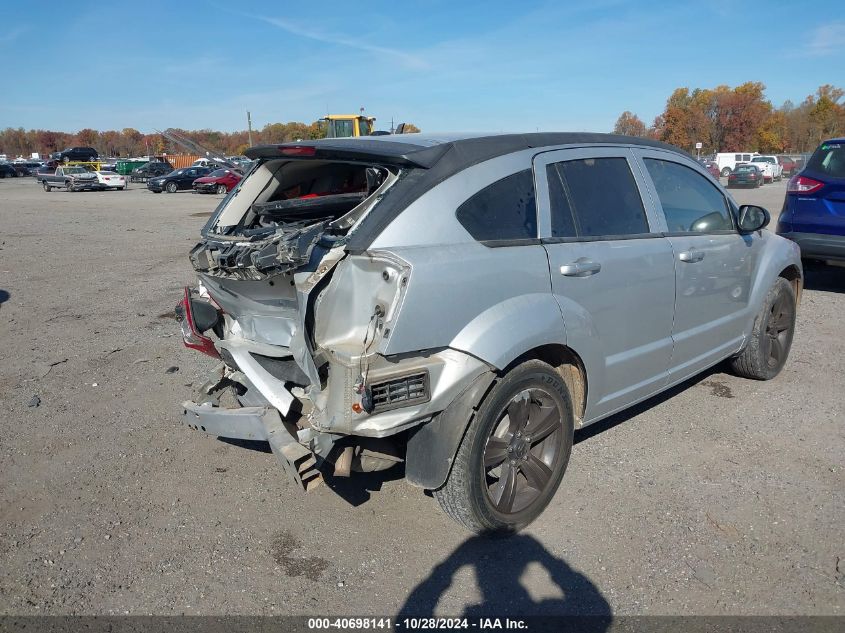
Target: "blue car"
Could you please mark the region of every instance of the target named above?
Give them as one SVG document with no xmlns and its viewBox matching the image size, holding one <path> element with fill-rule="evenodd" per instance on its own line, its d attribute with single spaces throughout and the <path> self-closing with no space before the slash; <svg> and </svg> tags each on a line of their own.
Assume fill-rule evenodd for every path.
<svg viewBox="0 0 845 633">
<path fill-rule="evenodd" d="M 797 243 L 801 249 L 802 258 L 812 259 L 845 261 L 845 137 L 824 141 L 815 151 L 802 171 L 790 179 L 784 204 L 777 226 L 778 234 Z"/>
</svg>

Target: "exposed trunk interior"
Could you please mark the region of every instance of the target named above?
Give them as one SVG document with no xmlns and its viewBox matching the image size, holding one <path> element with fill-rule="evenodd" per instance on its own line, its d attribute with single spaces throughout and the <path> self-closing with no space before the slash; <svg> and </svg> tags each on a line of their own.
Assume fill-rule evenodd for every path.
<svg viewBox="0 0 845 633">
<path fill-rule="evenodd" d="M 197 271 L 221 277 L 258 280 L 291 271 L 311 261 L 314 248 L 321 242 L 320 250 L 324 252 L 344 239 L 379 198 L 399 177 L 399 168 L 362 163 L 306 159 L 263 159 L 221 205 L 206 227 L 204 233 L 205 239 L 192 250 L 191 257 Z"/>
</svg>

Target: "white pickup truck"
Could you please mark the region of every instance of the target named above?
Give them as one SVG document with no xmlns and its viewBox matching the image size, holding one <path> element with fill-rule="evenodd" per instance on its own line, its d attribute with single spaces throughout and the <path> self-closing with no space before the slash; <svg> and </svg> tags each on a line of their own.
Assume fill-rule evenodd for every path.
<svg viewBox="0 0 845 633">
<path fill-rule="evenodd" d="M 782 180 L 783 166 L 777 156 L 771 155 L 760 155 L 752 158 L 751 163 L 757 165 L 763 171 L 764 181 L 773 182 Z"/>
</svg>

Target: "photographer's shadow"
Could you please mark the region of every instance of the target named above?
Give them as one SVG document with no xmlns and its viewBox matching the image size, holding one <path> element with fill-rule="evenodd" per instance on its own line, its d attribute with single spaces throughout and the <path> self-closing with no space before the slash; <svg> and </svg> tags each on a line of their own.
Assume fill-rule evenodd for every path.
<svg viewBox="0 0 845 633">
<path fill-rule="evenodd" d="M 597 587 L 583 574 L 573 569 L 565 561 L 550 554 L 539 541 L 528 535 L 518 534 L 508 538 L 494 538 L 475 536 L 466 541 L 434 568 L 429 576 L 410 592 L 397 618 L 433 616 L 441 597 L 447 592 L 459 570 L 465 567 L 474 568 L 476 582 L 481 594 L 481 603 L 467 605 L 462 614 L 449 614 L 467 618 L 488 617 L 559 616 L 605 616 L 590 618 L 590 631 L 605 631 L 611 622 L 611 608 Z M 562 593 L 563 597 L 534 601 L 520 580 L 530 563 L 537 563 L 544 568 L 555 585 L 555 593 Z"/>
</svg>

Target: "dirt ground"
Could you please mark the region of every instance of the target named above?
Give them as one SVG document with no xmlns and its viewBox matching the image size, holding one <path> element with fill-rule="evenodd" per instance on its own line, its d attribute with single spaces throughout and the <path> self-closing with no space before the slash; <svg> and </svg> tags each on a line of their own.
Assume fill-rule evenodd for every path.
<svg viewBox="0 0 845 633">
<path fill-rule="evenodd" d="M 186 255 L 219 197 L 187 193 L 155 195 L 136 184 L 127 191 L 92 193 L 43 192 L 30 178 L 0 181 L 0 614 L 368 614 L 427 613 L 804 614 L 845 614 L 845 371 L 845 269 L 810 267 L 790 361 L 777 380 L 763 383 L 738 379 L 718 368 L 631 411 L 579 432 L 564 483 L 548 510 L 527 531 L 507 541 L 472 538 L 444 517 L 433 499 L 402 481 L 400 471 L 336 482 L 305 495 L 293 489 L 263 445 L 234 445 L 181 427 L 179 402 L 189 397 L 214 361 L 182 347 L 172 312 L 183 286 L 194 278 Z M 739 201 L 761 203 L 777 214 L 783 201 L 785 182 L 735 194 Z"/>
</svg>

